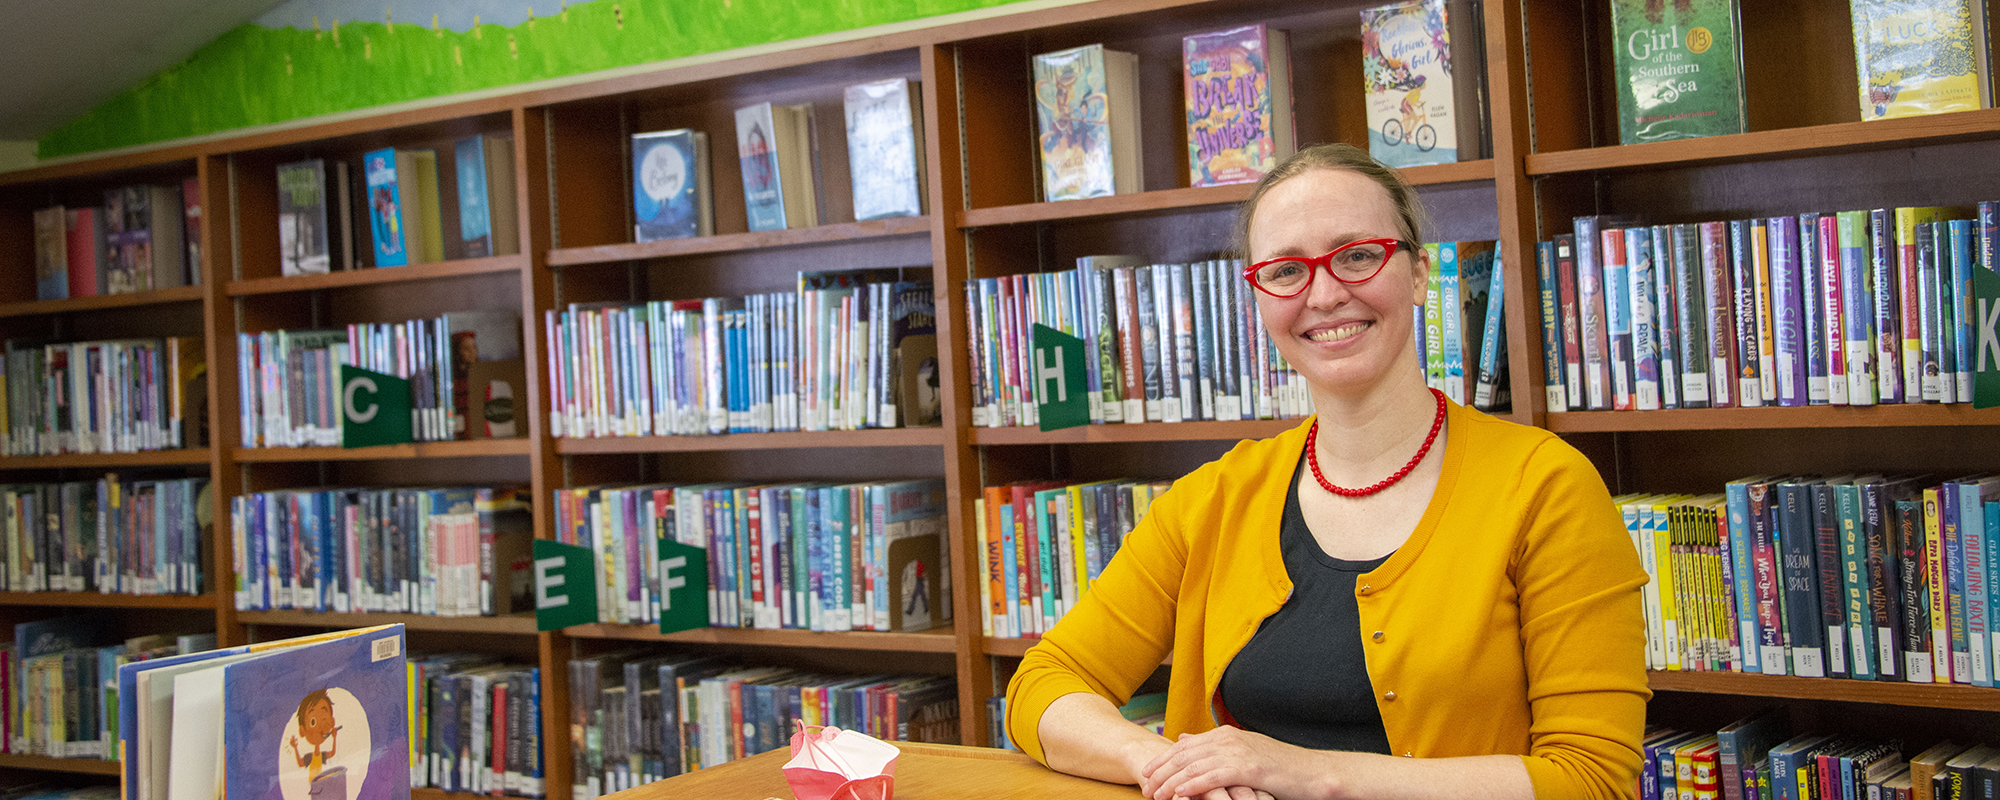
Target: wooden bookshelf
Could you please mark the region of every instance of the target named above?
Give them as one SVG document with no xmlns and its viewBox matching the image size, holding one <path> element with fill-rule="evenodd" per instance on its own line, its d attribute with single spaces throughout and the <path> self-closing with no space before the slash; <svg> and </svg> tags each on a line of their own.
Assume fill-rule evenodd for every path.
<svg viewBox="0 0 2000 800">
<path fill-rule="evenodd" d="M 943 432 L 936 428 L 892 428 L 849 431 L 746 433 L 705 436 L 673 436 L 566 438 L 556 440 L 556 452 L 565 455 L 624 453 L 662 453 L 743 450 L 777 450 L 870 447 L 937 447 L 946 441 Z"/>
<path fill-rule="evenodd" d="M 1656 692 L 1663 691 L 1836 701 L 1989 712 L 2000 712 L 2000 689 L 1960 685 L 1777 676 L 1724 672 L 1655 671 L 1649 673 L 1649 685 Z"/>
<path fill-rule="evenodd" d="M 203 296 L 203 286 L 184 286 L 141 292 L 61 299 L 0 303 L 0 318 L 62 314 L 112 309 L 134 309 L 150 306 L 199 301 Z"/>
<path fill-rule="evenodd" d="M 0 753 L 0 769 L 19 769 L 94 775 L 121 775 L 123 762 L 93 758 L 57 758 L 35 755 Z"/>
<path fill-rule="evenodd" d="M 1990 425 L 2000 422 L 2000 409 L 1975 409 L 1969 404 L 1891 404 L 1871 406 L 1823 406 L 1691 409 L 1627 411 L 1555 412 L 1546 415 L 1545 427 L 1558 433 L 1792 428 L 1855 428 Z"/>
<path fill-rule="evenodd" d="M 532 636 L 538 632 L 533 614 L 519 614 L 496 616 L 458 617 L 395 613 L 348 613 L 281 610 L 277 611 L 239 611 L 234 615 L 240 624 L 322 628 L 352 628 L 401 623 L 411 630 Z"/>
<path fill-rule="evenodd" d="M 193 609 L 214 610 L 218 601 L 213 594 L 191 595 L 137 595 L 90 592 L 0 592 L 0 606 L 39 606 L 142 609 Z"/>
<path fill-rule="evenodd" d="M 208 464 L 211 450 L 204 448 L 188 448 L 127 453 L 70 454 L 42 456 L 0 456 L 0 469 L 111 468 L 153 466 L 184 466 Z"/>
<path fill-rule="evenodd" d="M 1744 134 L 1528 154 L 1527 171 L 1532 177 L 1568 173 L 1738 163 L 1754 160 L 1902 149 L 1917 144 L 1944 144 L 1959 141 L 2000 138 L 2000 108 L 1862 122 L 1851 122 L 1749 132 Z"/>
<path fill-rule="evenodd" d="M 803 648 L 925 653 L 952 653 L 956 646 L 956 638 L 950 629 L 905 633 L 857 631 L 843 632 L 817 632 L 798 630 L 773 630 L 742 628 L 701 628 L 662 635 L 655 627 L 635 625 L 591 624 L 564 629 L 565 635 L 579 639 L 607 639 L 784 648 Z"/>
<path fill-rule="evenodd" d="M 352 448 L 330 447 L 233 448 L 235 461 L 246 463 L 279 463 L 288 462 L 434 459 L 526 455 L 532 450 L 532 442 L 524 438 L 409 443 Z"/>
<path fill-rule="evenodd" d="M 556 249 L 549 251 L 547 261 L 550 267 L 571 267 L 620 263 L 706 254 L 743 252 L 889 237 L 928 235 L 931 225 L 929 216 L 917 216 L 821 225 L 807 228 L 711 235 L 703 237 Z"/>
<path fill-rule="evenodd" d="M 1303 424 L 1303 420 L 1251 420 L 1247 421 L 1196 421 L 1192 422 L 1088 425 L 1043 432 L 1038 427 L 1020 426 L 972 428 L 971 435 L 973 442 L 980 445 L 1013 445 L 1195 441 L 1219 441 L 1267 438 Z"/>
<path fill-rule="evenodd" d="M 234 297 L 442 280 L 462 276 L 519 271 L 528 261 L 527 257 L 519 255 L 505 255 L 484 258 L 466 259 L 392 267 L 335 271 L 321 274 L 288 276 L 229 281 L 225 293 Z"/>
</svg>

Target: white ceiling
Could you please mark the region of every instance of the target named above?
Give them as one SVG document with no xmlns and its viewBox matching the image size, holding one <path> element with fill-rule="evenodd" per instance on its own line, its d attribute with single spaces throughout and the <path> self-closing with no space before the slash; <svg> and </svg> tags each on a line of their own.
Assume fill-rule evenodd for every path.
<svg viewBox="0 0 2000 800">
<path fill-rule="evenodd" d="M 183 61 L 203 45 L 281 4 L 284 0 L 0 0 L 0 79 L 0 140 L 33 140 L 76 118 L 147 78 Z"/>
</svg>

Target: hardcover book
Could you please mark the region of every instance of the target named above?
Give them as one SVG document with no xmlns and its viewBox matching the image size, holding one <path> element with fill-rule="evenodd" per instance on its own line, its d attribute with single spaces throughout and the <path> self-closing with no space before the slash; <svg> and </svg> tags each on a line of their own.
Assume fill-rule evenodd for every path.
<svg viewBox="0 0 2000 800">
<path fill-rule="evenodd" d="M 60 205 L 33 211 L 33 220 L 36 288 L 36 300 L 66 299 L 69 295 L 66 210 Z"/>
<path fill-rule="evenodd" d="M 1190 186 L 1199 187 L 1254 182 L 1294 150 L 1288 36 L 1285 30 L 1270 30 L 1262 23 L 1186 36 L 1183 40 L 1184 93 L 1190 164 Z"/>
<path fill-rule="evenodd" d="M 1985 4 L 1969 0 L 1853 0 L 1851 6 L 1861 117 L 1864 121 L 1985 108 L 1992 106 Z"/>
<path fill-rule="evenodd" d="M 181 701 L 185 684 L 213 684 L 221 693 L 218 762 L 225 764 L 219 789 L 221 796 L 268 800 L 393 800 L 409 794 L 409 762 L 406 664 L 401 626 L 391 626 L 390 630 L 281 649 L 266 655 L 176 677 L 175 729 L 178 734 L 186 704 Z M 177 734 L 175 751 L 187 745 Z"/>
<path fill-rule="evenodd" d="M 383 267 L 443 261 L 436 155 L 434 151 L 385 149 L 371 152 L 363 156 L 370 224 L 373 231 L 375 267 Z"/>
<path fill-rule="evenodd" d="M 633 134 L 632 142 L 635 242 L 642 242 L 712 235 L 713 220 L 707 134 L 687 129 L 673 130 Z"/>
<path fill-rule="evenodd" d="M 413 262 L 408 252 L 404 213 L 400 204 L 396 154 L 392 148 L 367 153 L 362 160 L 366 192 L 366 202 L 371 230 L 374 265 L 378 267 L 402 266 Z"/>
<path fill-rule="evenodd" d="M 924 152 L 921 135 L 920 95 L 908 79 L 898 78 L 845 87 L 844 107 L 855 220 L 922 215 L 923 209 Z"/>
<path fill-rule="evenodd" d="M 285 276 L 328 273 L 331 265 L 326 164 L 319 158 L 304 161 L 282 164 L 277 167 L 279 241 L 281 274 Z"/>
<path fill-rule="evenodd" d="M 1096 197 L 1141 191 L 1143 171 L 1138 137 L 1137 56 L 1092 45 L 1033 56 L 1033 73 L 1043 200 L 1050 201 Z"/>
<path fill-rule="evenodd" d="M 1361 10 L 1362 64 L 1371 156 L 1390 166 L 1403 167 L 1454 162 L 1480 156 L 1478 90 L 1481 75 L 1475 5 L 1444 0 L 1413 0 Z"/>
<path fill-rule="evenodd" d="M 183 215 L 178 187 L 140 185 L 106 191 L 106 229 L 108 294 L 127 293 L 184 285 Z"/>
<path fill-rule="evenodd" d="M 107 272 L 108 268 L 105 220 L 105 209 L 97 207 L 66 209 L 66 253 L 68 273 L 68 295 L 72 297 L 87 297 L 102 294 L 108 280 Z"/>
<path fill-rule="evenodd" d="M 1620 136 L 1623 144 L 1741 133 L 1745 131 L 1745 104 L 1742 77 L 1737 0 L 1611 0 L 1615 71 L 1618 94 Z"/>
<path fill-rule="evenodd" d="M 811 167 L 815 146 L 812 140 L 812 106 L 776 106 L 767 102 L 736 109 L 737 148 L 742 175 L 749 231 L 762 231 L 814 226 L 818 224 L 815 182 Z"/>
<path fill-rule="evenodd" d="M 477 136 L 457 141 L 454 145 L 461 239 L 465 247 L 464 258 L 473 258 L 519 253 L 518 211 L 515 201 L 514 151 L 511 136 Z"/>
</svg>

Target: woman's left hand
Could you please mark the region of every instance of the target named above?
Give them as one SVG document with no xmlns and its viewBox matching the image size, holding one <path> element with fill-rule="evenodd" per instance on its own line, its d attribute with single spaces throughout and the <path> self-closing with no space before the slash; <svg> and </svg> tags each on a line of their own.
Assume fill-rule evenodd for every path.
<svg viewBox="0 0 2000 800">
<path fill-rule="evenodd" d="M 1154 800 L 1199 797 L 1213 789 L 1236 786 L 1247 787 L 1287 800 L 1316 797 L 1318 784 L 1325 772 L 1317 768 L 1322 754 L 1227 725 L 1200 734 L 1182 734 L 1179 740 L 1149 762 L 1142 770 L 1141 791 Z"/>
</svg>

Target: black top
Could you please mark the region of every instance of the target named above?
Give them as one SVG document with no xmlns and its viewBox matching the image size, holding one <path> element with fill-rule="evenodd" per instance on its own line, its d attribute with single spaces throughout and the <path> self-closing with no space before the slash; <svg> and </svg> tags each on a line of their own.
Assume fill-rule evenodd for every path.
<svg viewBox="0 0 2000 800">
<path fill-rule="evenodd" d="M 1358 608 L 1354 594 L 1356 577 L 1381 565 L 1389 556 L 1363 562 L 1332 558 L 1318 545 L 1304 519 L 1297 492 L 1301 473 L 1296 467 L 1282 516 L 1280 542 L 1284 563 L 1294 589 L 1282 608 L 1264 620 L 1252 638 L 1229 664 L 1218 687 L 1222 702 L 1239 726 L 1294 745 L 1314 749 L 1389 754 L 1389 746 L 1367 671 Z"/>
</svg>

